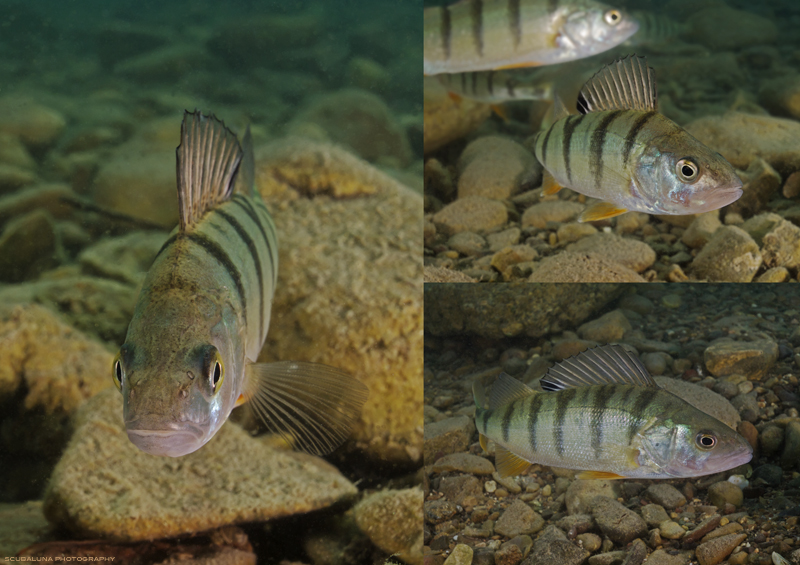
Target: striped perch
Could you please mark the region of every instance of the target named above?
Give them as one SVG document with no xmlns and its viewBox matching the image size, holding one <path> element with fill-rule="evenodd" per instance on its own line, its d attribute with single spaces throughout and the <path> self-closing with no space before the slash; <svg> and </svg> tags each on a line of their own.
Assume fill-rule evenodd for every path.
<svg viewBox="0 0 800 565">
<path fill-rule="evenodd" d="M 437 75 L 438 80 L 448 91 L 453 98 L 463 97 L 490 104 L 497 104 L 519 100 L 552 100 L 552 83 L 548 82 L 539 84 L 533 79 L 520 79 L 505 71 L 483 71 L 467 73 L 443 74 Z"/>
<path fill-rule="evenodd" d="M 581 479 L 656 478 L 694 477 L 723 471 L 747 463 L 752 457 L 751 445 L 734 430 L 657 385 L 636 356 L 619 345 L 607 345 L 588 350 L 551 368 L 540 383 L 545 392 L 536 392 L 503 372 L 492 387 L 487 408 L 482 387 L 477 380 L 472 385 L 477 407 L 475 421 L 482 447 L 487 450 L 487 439 L 494 440 L 496 467 L 501 476 L 521 474 L 531 463 L 583 470 L 576 476 Z"/>
<path fill-rule="evenodd" d="M 454 73 L 549 65 L 587 57 L 611 49 L 626 40 L 636 32 L 639 24 L 622 11 L 592 0 L 462 0 L 449 6 L 425 8 L 424 13 L 424 74 Z"/>
<path fill-rule="evenodd" d="M 545 169 L 543 188 L 544 194 L 555 194 L 564 186 L 602 201 L 587 208 L 578 219 L 583 222 L 606 219 L 630 211 L 672 215 L 697 214 L 721 208 L 737 200 L 742 195 L 742 183 L 731 166 L 724 158 L 657 111 L 657 96 L 653 69 L 647 66 L 645 58 L 632 55 L 605 66 L 585 84 L 578 97 L 577 107 L 580 113 L 569 115 L 556 96 L 551 126 L 538 133 L 534 144 L 535 154 Z"/>
<path fill-rule="evenodd" d="M 180 223 L 157 255 L 143 285 L 125 341 L 114 361 L 113 380 L 123 394 L 125 423 L 130 440 L 147 453 L 177 457 L 195 451 L 211 439 L 235 407 L 248 400 L 269 429 L 280 433 L 300 449 L 319 454 L 327 453 L 344 441 L 366 398 L 366 387 L 340 370 L 318 364 L 290 362 L 255 364 L 267 334 L 278 269 L 277 236 L 274 223 L 254 184 L 254 162 L 250 131 L 245 133 L 243 150 L 234 134 L 215 118 L 187 112 L 183 121 L 177 159 Z"/>
</svg>

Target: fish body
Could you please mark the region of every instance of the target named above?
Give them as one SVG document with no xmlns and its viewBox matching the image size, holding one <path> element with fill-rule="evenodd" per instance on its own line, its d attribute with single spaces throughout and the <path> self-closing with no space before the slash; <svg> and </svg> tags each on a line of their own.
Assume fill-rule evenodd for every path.
<svg viewBox="0 0 800 565">
<path fill-rule="evenodd" d="M 636 32 L 638 24 L 624 12 L 592 0 L 462 0 L 449 6 L 425 8 L 424 13 L 424 74 L 455 73 L 557 64 L 590 56 L 607 50 L 623 42 Z"/>
<path fill-rule="evenodd" d="M 674 215 L 702 213 L 720 208 L 737 200 L 742 195 L 742 183 L 731 165 L 720 155 L 707 147 L 682 128 L 657 111 L 654 74 L 643 57 L 629 56 L 607 66 L 585 84 L 578 98 L 579 113 L 558 118 L 549 127 L 538 134 L 535 143 L 535 154 L 545 169 L 544 192 L 551 195 L 564 186 L 602 201 L 583 212 L 578 221 L 590 221 L 608 218 L 629 211 Z M 556 109 L 556 117 L 567 111 Z"/>
<path fill-rule="evenodd" d="M 631 16 L 639 23 L 639 30 L 630 38 L 629 43 L 635 46 L 642 46 L 655 47 L 665 45 L 683 36 L 688 30 L 688 26 L 684 23 L 680 22 L 665 15 L 648 11 L 641 11 L 637 10 L 631 12 Z"/>
<path fill-rule="evenodd" d="M 186 112 L 182 126 L 181 143 L 177 151 L 180 223 L 160 250 L 145 279 L 126 337 L 113 365 L 113 379 L 123 395 L 125 424 L 130 441 L 147 453 L 177 457 L 195 451 L 208 442 L 227 419 L 233 408 L 248 400 L 270 429 L 284 434 L 302 448 L 315 453 L 327 452 L 343 441 L 367 394 L 364 385 L 332 367 L 305 363 L 255 364 L 268 330 L 278 265 L 277 234 L 270 214 L 254 187 L 252 146 L 248 129 L 243 150 L 234 134 L 215 118 Z"/>
<path fill-rule="evenodd" d="M 746 440 L 732 429 L 671 393 L 657 386 L 638 359 L 619 345 L 608 345 L 588 350 L 553 367 L 541 381 L 546 392 L 537 392 L 503 373 L 495 384 L 486 409 L 480 383 L 473 384 L 477 407 L 475 421 L 484 446 L 486 437 L 496 443 L 496 466 L 501 475 L 519 474 L 531 463 L 583 470 L 577 478 L 641 478 L 646 479 L 692 477 L 723 471 L 747 463 L 752 458 L 752 448 Z"/>
<path fill-rule="evenodd" d="M 518 78 L 509 72 L 499 71 L 483 71 L 478 72 L 447 74 L 436 75 L 439 81 L 448 91 L 452 95 L 463 97 L 490 104 L 499 104 L 512 101 L 523 100 L 552 100 L 552 83 Z"/>
</svg>

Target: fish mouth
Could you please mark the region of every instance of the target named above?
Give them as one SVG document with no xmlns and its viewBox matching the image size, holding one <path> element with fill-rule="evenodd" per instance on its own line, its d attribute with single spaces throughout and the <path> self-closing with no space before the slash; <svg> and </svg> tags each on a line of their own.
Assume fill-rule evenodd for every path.
<svg viewBox="0 0 800 565">
<path fill-rule="evenodd" d="M 143 422 L 134 421 L 126 423 L 128 439 L 141 450 L 152 455 L 174 457 L 179 457 L 194 452 L 205 444 L 203 431 L 195 425 L 187 423 L 170 424 L 166 427 L 162 424 L 156 427 Z"/>
</svg>

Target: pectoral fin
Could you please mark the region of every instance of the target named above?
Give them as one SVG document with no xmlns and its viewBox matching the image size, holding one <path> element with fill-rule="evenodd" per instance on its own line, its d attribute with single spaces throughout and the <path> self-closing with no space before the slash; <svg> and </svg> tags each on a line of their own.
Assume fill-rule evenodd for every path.
<svg viewBox="0 0 800 565">
<path fill-rule="evenodd" d="M 519 475 L 529 467 L 531 463 L 512 453 L 499 445 L 495 445 L 495 466 L 500 476 L 502 477 Z"/>
<path fill-rule="evenodd" d="M 582 212 L 578 219 L 578 222 L 586 222 L 603 220 L 617 216 L 628 211 L 628 210 L 607 202 L 598 202 Z"/>
<path fill-rule="evenodd" d="M 610 472 L 596 471 L 582 471 L 576 475 L 576 479 L 586 480 L 597 479 L 608 480 L 612 480 L 625 479 L 626 477 L 620 475 L 615 473 Z"/>
<path fill-rule="evenodd" d="M 550 195 L 558 193 L 563 187 L 555 179 L 550 172 L 545 169 L 543 173 L 543 195 Z"/>
<path fill-rule="evenodd" d="M 499 104 L 494 104 L 490 107 L 496 115 L 501 118 L 504 122 L 508 122 L 508 116 L 506 111 L 503 105 Z"/>
<path fill-rule="evenodd" d="M 493 70 L 504 70 L 526 68 L 542 66 L 540 62 L 534 61 L 527 61 L 525 62 L 515 63 L 507 65 L 499 66 Z"/>
</svg>

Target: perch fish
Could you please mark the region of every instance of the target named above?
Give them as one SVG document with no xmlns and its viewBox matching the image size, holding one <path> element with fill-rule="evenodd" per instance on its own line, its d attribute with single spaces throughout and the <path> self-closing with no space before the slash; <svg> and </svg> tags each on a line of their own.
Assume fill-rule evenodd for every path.
<svg viewBox="0 0 800 565">
<path fill-rule="evenodd" d="M 729 162 L 657 111 L 656 88 L 653 69 L 647 66 L 645 58 L 631 55 L 608 65 L 594 75 L 581 89 L 577 104 L 579 114 L 569 115 L 556 96 L 552 125 L 538 133 L 534 143 L 536 156 L 545 169 L 543 184 L 543 194 L 556 194 L 563 186 L 602 201 L 587 208 L 579 218 L 580 222 L 607 219 L 629 211 L 673 215 L 698 214 L 714 210 L 735 202 L 742 194 L 742 183 Z"/>
<path fill-rule="evenodd" d="M 753 451 L 749 443 L 733 429 L 657 385 L 637 357 L 619 345 L 607 345 L 586 351 L 553 366 L 540 381 L 545 392 L 537 392 L 503 372 L 493 386 L 486 408 L 483 388 L 477 379 L 472 386 L 477 409 L 475 419 L 482 446 L 485 450 L 487 437 L 496 443 L 496 470 L 503 476 L 520 474 L 532 463 L 581 470 L 577 477 L 583 479 L 607 479 L 632 478 L 653 479 L 693 477 L 724 471 L 750 462 Z"/>
<path fill-rule="evenodd" d="M 448 6 L 425 8 L 424 13 L 424 74 L 428 75 L 528 67 L 561 63 L 598 54 L 619 45 L 634 34 L 638 28 L 638 23 L 623 11 L 592 0 L 463 0 Z"/>
<path fill-rule="evenodd" d="M 279 433 L 297 448 L 316 454 L 327 454 L 345 440 L 367 396 L 367 387 L 344 372 L 329 366 L 300 362 L 255 363 L 267 334 L 278 266 L 277 237 L 274 223 L 254 184 L 254 159 L 249 127 L 241 147 L 235 135 L 216 117 L 186 112 L 181 126 L 181 141 L 177 151 L 178 193 L 180 223 L 158 253 L 146 277 L 123 345 L 113 363 L 113 380 L 123 395 L 125 424 L 130 441 L 149 454 L 177 457 L 196 451 L 213 437 L 235 407 L 249 400 L 254 411 L 271 431 Z"/>
</svg>

